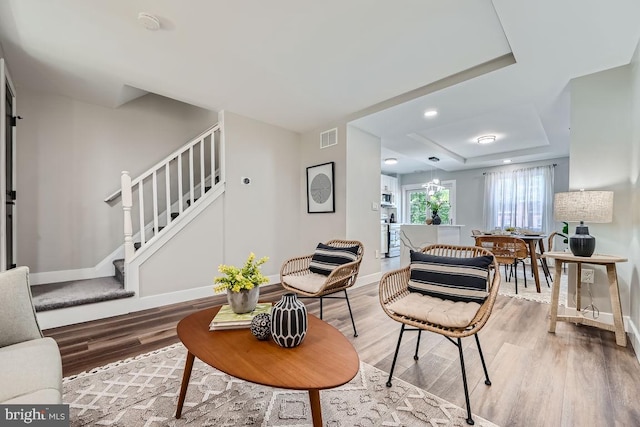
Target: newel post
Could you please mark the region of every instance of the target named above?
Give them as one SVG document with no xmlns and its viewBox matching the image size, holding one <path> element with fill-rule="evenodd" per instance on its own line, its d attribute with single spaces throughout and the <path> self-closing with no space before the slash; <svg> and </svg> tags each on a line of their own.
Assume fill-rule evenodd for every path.
<svg viewBox="0 0 640 427">
<path fill-rule="evenodd" d="M 132 206 L 132 198 L 131 179 L 128 171 L 122 171 L 121 180 L 121 186 L 122 202 L 124 217 L 124 252 L 125 262 L 128 262 L 133 257 L 135 250 L 133 240 L 133 233 L 131 212 Z"/>
</svg>

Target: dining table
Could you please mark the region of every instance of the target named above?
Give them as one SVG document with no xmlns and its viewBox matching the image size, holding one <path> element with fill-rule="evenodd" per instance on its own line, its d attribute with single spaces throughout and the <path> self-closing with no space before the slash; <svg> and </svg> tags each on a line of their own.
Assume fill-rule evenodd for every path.
<svg viewBox="0 0 640 427">
<path fill-rule="evenodd" d="M 516 237 L 521 239 L 527 243 L 529 250 L 529 254 L 531 269 L 532 269 L 537 292 L 541 294 L 540 280 L 538 268 L 538 257 L 536 254 L 536 245 L 538 248 L 541 256 L 545 251 L 544 241 L 547 237 L 547 235 L 542 233 L 510 234 L 500 234 L 484 233 L 477 235 L 471 235 L 476 241 L 477 246 L 477 237 L 490 235 L 496 237 L 504 236 L 505 237 Z M 546 277 L 551 276 L 545 259 L 541 258 L 541 264 Z"/>
</svg>

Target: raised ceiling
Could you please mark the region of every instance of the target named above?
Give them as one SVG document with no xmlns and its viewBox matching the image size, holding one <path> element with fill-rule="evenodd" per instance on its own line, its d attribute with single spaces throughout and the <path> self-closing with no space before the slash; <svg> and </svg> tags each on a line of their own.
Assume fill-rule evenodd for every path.
<svg viewBox="0 0 640 427">
<path fill-rule="evenodd" d="M 426 157 L 439 156 L 438 168 L 453 170 L 496 165 L 509 156 L 515 163 L 569 155 L 569 83 L 572 78 L 627 64 L 639 40 L 640 1 L 634 0 L 570 0 L 566 1 L 488 0 L 406 0 L 400 3 L 384 0 L 325 0 L 320 2 L 293 0 L 191 0 L 187 2 L 176 0 L 3 0 L 0 4 L 0 42 L 19 92 L 21 87 L 58 94 L 115 108 L 148 91 L 212 110 L 227 110 L 302 133 L 348 117 L 352 124 L 382 138 L 382 157 L 398 157 L 398 165 L 382 167 L 388 173 L 406 173 L 433 167 Z M 140 12 L 148 12 L 160 19 L 161 29 L 149 32 L 136 20 Z M 474 138 L 487 133 L 498 136 L 494 144 L 479 147 Z M 434 119 L 424 119 L 423 111 L 434 107 L 440 112 Z"/>
</svg>

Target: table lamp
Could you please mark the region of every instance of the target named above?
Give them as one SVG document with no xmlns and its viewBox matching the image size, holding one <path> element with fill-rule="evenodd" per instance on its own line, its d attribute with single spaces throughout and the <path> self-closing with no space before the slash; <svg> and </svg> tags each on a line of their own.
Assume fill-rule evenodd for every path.
<svg viewBox="0 0 640 427">
<path fill-rule="evenodd" d="M 583 222 L 602 223 L 607 223 L 612 222 L 613 210 L 613 191 L 580 191 L 557 193 L 554 196 L 554 217 L 556 221 L 575 222 L 580 222 L 576 229 L 576 234 L 569 238 L 569 244 L 571 252 L 576 256 L 589 257 L 592 255 L 595 249 L 595 237 L 591 236 L 587 227 Z"/>
</svg>

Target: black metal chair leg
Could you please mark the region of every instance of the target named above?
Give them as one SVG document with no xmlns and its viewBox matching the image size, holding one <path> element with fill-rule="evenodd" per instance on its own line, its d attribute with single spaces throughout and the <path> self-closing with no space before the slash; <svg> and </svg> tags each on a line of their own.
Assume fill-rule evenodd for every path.
<svg viewBox="0 0 640 427">
<path fill-rule="evenodd" d="M 416 348 L 414 356 L 414 360 L 416 360 L 417 362 L 418 358 L 419 360 L 418 353 L 420 342 L 421 334 L 422 330 L 418 330 L 418 336 L 417 341 Z"/>
<path fill-rule="evenodd" d="M 387 383 L 386 384 L 387 388 L 392 386 L 391 379 L 393 375 L 394 370 L 401 342 L 404 330 L 405 330 L 405 326 L 406 325 L 402 324 L 401 329 L 398 340 L 392 364 Z"/>
<path fill-rule="evenodd" d="M 526 269 L 526 265 L 524 261 L 525 260 L 522 260 L 523 268 L 524 283 L 525 289 L 527 286 Z M 533 275 L 533 269 L 531 269 L 532 273 Z"/>
<path fill-rule="evenodd" d="M 518 294 L 518 283 L 517 274 L 515 274 L 515 293 Z"/>
<path fill-rule="evenodd" d="M 459 351 L 459 355 L 461 366 L 465 396 L 467 412 L 468 416 L 466 420 L 467 424 L 474 425 L 474 422 L 471 415 L 471 411 L 466 373 L 464 361 L 463 350 L 461 340 L 459 337 L 457 340 L 457 344 Z"/>
<path fill-rule="evenodd" d="M 478 348 L 479 353 L 484 371 L 486 380 L 485 379 L 485 384 L 489 386 L 491 385 L 491 382 L 488 375 L 488 371 L 485 362 L 478 335 L 474 334 Z"/>
<path fill-rule="evenodd" d="M 356 337 L 358 336 L 354 320 L 348 296 L 346 288 L 344 291 L 345 295 L 345 297 L 348 307 L 350 315 L 353 328 L 354 332 L 354 337 Z"/>
<path fill-rule="evenodd" d="M 318 298 L 320 299 L 320 318 L 322 321 L 323 317 L 323 299 L 322 297 Z"/>
</svg>

